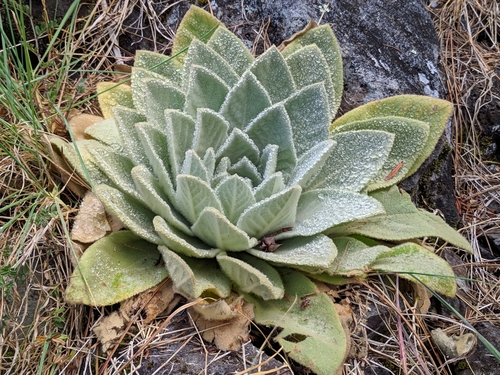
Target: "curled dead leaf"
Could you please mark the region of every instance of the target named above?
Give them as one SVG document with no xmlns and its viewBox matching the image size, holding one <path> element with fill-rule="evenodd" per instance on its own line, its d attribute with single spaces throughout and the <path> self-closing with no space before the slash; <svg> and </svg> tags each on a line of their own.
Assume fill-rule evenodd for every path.
<svg viewBox="0 0 500 375">
<path fill-rule="evenodd" d="M 450 335 L 446 333 L 440 328 L 431 331 L 431 336 L 434 342 L 446 356 L 448 359 L 460 358 L 464 356 L 470 352 L 476 345 L 477 339 L 475 335 L 471 333 L 467 333 L 458 335 Z"/>
<path fill-rule="evenodd" d="M 85 196 L 80 206 L 80 209 L 75 219 L 71 234 L 71 239 L 83 243 L 92 243 L 103 237 L 112 230 L 109 224 L 105 210 L 103 205 L 97 197 L 90 191 L 88 191 Z"/>
<path fill-rule="evenodd" d="M 217 302 L 199 304 L 190 308 L 190 314 L 199 331 L 202 331 L 203 339 L 208 342 L 212 342 L 221 350 L 229 350 L 234 351 L 239 349 L 243 343 L 249 341 L 250 325 L 254 317 L 253 305 L 246 302 L 241 295 L 236 298 L 216 301 Z"/>
<path fill-rule="evenodd" d="M 165 311 L 168 313 L 178 304 L 180 297 L 175 295 L 171 279 L 169 279 L 158 287 L 151 288 L 142 293 L 123 302 L 120 307 L 120 311 L 126 316 L 132 316 L 140 310 L 141 314 L 144 318 L 144 323 L 149 323 L 153 320 L 160 314 Z"/>
<path fill-rule="evenodd" d="M 128 322 L 128 318 L 119 311 L 116 311 L 105 317 L 97 323 L 93 329 L 93 331 L 97 337 L 98 341 L 101 343 L 103 352 L 107 352 L 109 350 L 115 345 L 117 344 Z"/>
</svg>

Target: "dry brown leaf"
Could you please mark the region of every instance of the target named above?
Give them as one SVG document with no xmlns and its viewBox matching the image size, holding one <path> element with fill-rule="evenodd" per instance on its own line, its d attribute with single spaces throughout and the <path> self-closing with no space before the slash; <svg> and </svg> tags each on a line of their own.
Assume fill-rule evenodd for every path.
<svg viewBox="0 0 500 375">
<path fill-rule="evenodd" d="M 97 337 L 98 341 L 101 343 L 103 352 L 106 352 L 114 346 L 119 340 L 126 326 L 128 321 L 127 317 L 123 315 L 120 311 L 115 311 L 108 316 L 102 319 L 93 329 L 93 331 Z"/>
<path fill-rule="evenodd" d="M 253 305 L 247 302 L 240 296 L 232 300 L 219 300 L 215 302 L 196 305 L 190 308 L 190 313 L 197 327 L 202 333 L 203 339 L 216 345 L 218 349 L 227 351 L 228 350 L 234 351 L 239 349 L 241 345 L 249 340 L 250 324 L 254 317 Z"/>
<path fill-rule="evenodd" d="M 427 314 L 431 305 L 431 301 L 430 299 L 431 295 L 429 291 L 422 284 L 418 283 L 410 283 L 413 288 L 415 301 L 416 305 L 415 304 L 416 313 L 421 314 Z"/>
<path fill-rule="evenodd" d="M 89 114 L 78 114 L 80 115 L 73 116 L 68 122 L 70 128 L 73 134 L 74 139 L 77 141 L 86 139 L 90 138 L 85 134 L 85 131 L 88 127 L 97 123 L 105 119 L 102 117 Z"/>
<path fill-rule="evenodd" d="M 125 301 L 120 305 L 120 310 L 124 315 L 129 316 L 133 315 L 140 309 L 144 318 L 144 323 L 149 323 L 157 317 L 161 313 L 171 307 L 170 310 L 174 307 L 171 306 L 174 300 L 177 305 L 179 298 L 174 298 L 175 294 L 173 290 L 173 284 L 170 278 L 166 282 L 161 285 L 159 289 L 156 287 L 149 289 L 144 292 Z"/>
<path fill-rule="evenodd" d="M 75 219 L 71 234 L 71 239 L 83 243 L 92 243 L 103 237 L 111 231 L 111 230 L 104 207 L 97 197 L 90 191 L 88 191 L 83 200 L 80 206 L 80 209 Z"/>
</svg>

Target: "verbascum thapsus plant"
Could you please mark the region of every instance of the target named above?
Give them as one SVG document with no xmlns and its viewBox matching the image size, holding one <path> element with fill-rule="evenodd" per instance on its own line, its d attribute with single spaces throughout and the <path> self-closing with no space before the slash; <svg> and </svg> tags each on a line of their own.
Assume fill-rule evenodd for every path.
<svg viewBox="0 0 500 375">
<path fill-rule="evenodd" d="M 404 278 L 418 280 L 439 293 L 453 297 L 456 287 L 453 271 L 444 260 L 412 240 L 426 236 L 438 237 L 469 251 L 468 242 L 438 217 L 414 207 L 406 193 L 399 191 L 395 184 L 415 172 L 434 148 L 451 114 L 452 104 L 439 99 L 410 95 L 398 96 L 366 104 L 334 120 L 339 107 L 343 85 L 341 55 L 334 34 L 328 25 L 309 28 L 279 49 L 274 46 L 255 59 L 241 41 L 204 10 L 192 6 L 178 28 L 171 57 L 145 51 L 137 52 L 130 85 L 100 84 L 100 104 L 106 119 L 86 129 L 87 139 L 71 144 L 58 140 L 52 141 L 80 176 L 86 178 L 108 212 L 120 219 L 128 230 L 114 232 L 90 246 L 81 257 L 67 288 L 67 301 L 99 306 L 116 303 L 152 287 L 170 276 L 176 292 L 191 300 L 200 297 L 224 299 L 236 292 L 254 305 L 256 323 L 279 326 L 283 329 L 276 338 L 292 358 L 319 374 L 332 374 L 341 366 L 347 347 L 345 334 L 331 299 L 317 289 L 314 280 L 335 284 L 339 279 L 381 272 L 397 273 Z"/>
</svg>

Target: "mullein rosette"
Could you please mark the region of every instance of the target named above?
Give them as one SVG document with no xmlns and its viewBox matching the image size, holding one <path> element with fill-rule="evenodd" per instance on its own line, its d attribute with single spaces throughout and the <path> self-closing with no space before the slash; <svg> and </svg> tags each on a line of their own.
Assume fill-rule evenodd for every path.
<svg viewBox="0 0 500 375">
<path fill-rule="evenodd" d="M 170 277 L 177 292 L 189 299 L 208 296 L 223 299 L 235 291 L 254 305 L 256 323 L 283 327 L 276 339 L 295 360 L 322 374 L 332 373 L 341 366 L 346 350 L 346 337 L 330 297 L 318 291 L 312 279 L 335 284 L 340 278 L 361 277 L 374 272 L 394 272 L 411 280 L 417 279 L 439 293 L 453 297 L 456 288 L 453 271 L 443 259 L 411 240 L 425 236 L 436 236 L 469 251 L 468 242 L 436 216 L 415 208 L 406 193 L 399 191 L 395 184 L 413 173 L 431 153 L 450 116 L 452 104 L 436 98 L 403 95 L 366 104 L 333 121 L 339 106 L 343 87 L 341 53 L 330 26 L 309 27 L 281 48 L 272 47 L 255 59 L 240 40 L 203 9 L 191 7 L 178 28 L 171 57 L 145 51 L 137 52 L 130 85 L 101 84 L 99 98 L 105 120 L 86 129 L 88 139 L 71 144 L 58 140 L 52 142 L 81 177 L 87 178 L 108 212 L 120 219 L 128 230 L 111 233 L 88 248 L 79 261 L 67 290 L 67 301 L 99 306 L 112 304 L 143 291 Z M 299 301 L 307 296 L 307 309 Z"/>
</svg>

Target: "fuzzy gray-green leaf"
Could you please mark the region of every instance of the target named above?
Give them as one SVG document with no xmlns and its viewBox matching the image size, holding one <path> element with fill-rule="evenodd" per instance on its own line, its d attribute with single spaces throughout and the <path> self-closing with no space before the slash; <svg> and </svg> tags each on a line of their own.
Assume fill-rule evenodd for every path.
<svg viewBox="0 0 500 375">
<path fill-rule="evenodd" d="M 293 140 L 296 150 L 297 156 L 301 156 L 320 141 L 327 140 L 329 135 L 328 128 L 330 121 L 326 92 L 322 84 L 318 83 L 303 88 L 283 102 L 290 121 L 293 133 Z"/>
<path fill-rule="evenodd" d="M 321 83 L 324 87 L 330 101 L 329 106 L 329 113 L 331 117 L 337 109 L 334 102 L 335 94 L 328 64 L 320 49 L 315 44 L 311 44 L 294 52 L 285 59 L 292 75 L 296 88 L 300 89 L 316 83 Z"/>
<path fill-rule="evenodd" d="M 394 139 L 394 135 L 388 132 L 371 130 L 362 130 L 346 133 L 340 133 L 332 135 L 332 140 L 336 141 L 337 145 L 333 150 L 324 165 L 321 171 L 307 186 L 308 190 L 323 188 L 329 188 L 344 189 L 352 191 L 361 191 L 383 166 L 391 150 Z"/>
<path fill-rule="evenodd" d="M 217 186 L 215 192 L 222 204 L 224 214 L 231 223 L 236 224 L 240 216 L 244 210 L 256 202 L 256 200 L 251 189 L 243 179 L 237 175 L 233 175 L 225 180 Z"/>
<path fill-rule="evenodd" d="M 197 109 L 200 108 L 207 108 L 218 112 L 229 90 L 229 86 L 220 78 L 205 68 L 198 66 L 193 66 L 188 82 L 188 85 L 186 95 L 186 102 L 184 111 L 192 117 L 196 119 Z"/>
<path fill-rule="evenodd" d="M 157 244 L 162 244 L 161 240 L 154 230 L 153 221 L 155 214 L 135 199 L 129 196 L 117 189 L 104 185 L 96 185 L 94 192 L 104 205 L 107 211 L 115 216 L 131 231 L 138 236 L 150 242 Z"/>
<path fill-rule="evenodd" d="M 269 144 L 277 145 L 279 147 L 278 151 L 277 170 L 287 173 L 291 173 L 296 166 L 297 160 L 293 138 L 293 134 L 289 118 L 282 104 L 278 104 L 262 112 L 245 130 L 248 135 L 255 143 L 261 151 Z"/>
<path fill-rule="evenodd" d="M 310 236 L 324 231 L 339 224 L 375 215 L 383 212 L 383 206 L 376 200 L 363 194 L 356 193 L 352 191 L 321 189 L 319 190 L 313 190 L 302 194 L 298 204 L 296 221 L 291 231 L 281 233 L 277 235 L 277 239 L 289 238 L 296 236 Z"/>
<path fill-rule="evenodd" d="M 226 140 L 228 136 L 229 124 L 221 115 L 209 109 L 200 109 L 197 114 L 197 118 L 195 128 L 192 147 L 200 156 L 205 154 L 208 148 L 213 148 L 214 152 L 218 150 Z"/>
<path fill-rule="evenodd" d="M 243 231 L 230 222 L 220 211 L 212 207 L 206 207 L 201 213 L 196 221 L 191 228 L 194 234 L 205 242 L 210 245 L 223 250 L 232 251 L 244 251 L 256 245 L 258 241 L 254 238 L 251 238 Z"/>
<path fill-rule="evenodd" d="M 243 213 L 238 221 L 237 226 L 246 232 L 251 236 L 257 238 L 263 237 L 264 235 L 283 228 L 292 226 L 295 222 L 297 207 L 301 192 L 300 186 L 293 186 L 285 190 L 261 201 L 248 208 Z"/>
<path fill-rule="evenodd" d="M 143 200 L 153 212 L 165 219 L 169 224 L 188 235 L 193 235 L 183 217 L 174 210 L 168 203 L 169 199 L 162 190 L 161 186 L 150 171 L 145 166 L 137 166 L 132 169 L 131 174 L 135 185 Z"/>
<path fill-rule="evenodd" d="M 141 145 L 135 126 L 137 123 L 145 121 L 145 116 L 144 116 L 132 109 L 121 106 L 115 106 L 112 110 L 113 114 L 120 137 L 121 143 L 125 149 L 130 159 L 136 164 L 143 164 L 147 163 L 146 155 Z"/>
<path fill-rule="evenodd" d="M 217 257 L 217 261 L 224 272 L 238 287 L 241 291 L 254 294 L 265 300 L 276 299 L 282 298 L 284 294 L 284 290 L 280 275 L 274 268 L 264 261 L 244 253 L 239 253 L 233 257 L 221 252 Z"/>
<path fill-rule="evenodd" d="M 119 231 L 111 234 L 94 243 L 87 249 L 79 260 L 68 286 L 66 293 L 66 302 L 73 304 L 80 303 L 95 306 L 103 306 L 115 304 L 146 290 L 158 284 L 168 276 L 167 270 L 158 262 L 160 255 L 155 245 L 136 236 L 129 231 Z"/>
<path fill-rule="evenodd" d="M 248 68 L 254 60 L 252 55 L 242 41 L 232 33 L 225 28 L 219 27 L 215 31 L 209 40 L 207 44 L 210 47 L 221 56 L 230 64 L 237 74 L 242 75 Z"/>
<path fill-rule="evenodd" d="M 256 201 L 258 202 L 262 200 L 270 197 L 274 194 L 276 194 L 285 189 L 285 185 L 283 181 L 282 172 L 276 172 L 263 181 L 260 185 L 255 188 L 254 196 Z"/>
<path fill-rule="evenodd" d="M 252 73 L 246 72 L 228 94 L 221 108 L 220 112 L 232 127 L 243 129 L 265 109 L 271 106 L 271 99 L 262 85 Z"/>
<path fill-rule="evenodd" d="M 158 249 L 162 254 L 166 267 L 173 282 L 175 291 L 184 296 L 191 299 L 195 299 L 199 297 L 204 293 L 211 295 L 215 295 L 224 298 L 228 297 L 231 291 L 231 282 L 220 269 L 215 260 L 191 258 L 177 254 L 164 246 L 159 246 Z"/>
<path fill-rule="evenodd" d="M 306 266 L 318 268 L 327 268 L 335 258 L 337 254 L 337 250 L 333 241 L 328 237 L 321 234 L 309 237 L 301 237 L 285 240 L 274 252 L 268 252 L 256 249 L 250 249 L 248 252 L 258 258 L 287 267 L 302 266 Z"/>
<path fill-rule="evenodd" d="M 197 177 L 188 175 L 177 175 L 177 187 L 175 195 L 175 204 L 178 209 L 188 221 L 192 224 L 196 221 L 203 210 L 207 207 L 212 207 L 222 212 L 222 208 L 220 202 L 214 192 L 207 183 Z"/>
<path fill-rule="evenodd" d="M 255 61 L 250 68 L 250 70 L 256 77 L 266 90 L 273 104 L 288 98 L 295 90 L 293 79 L 284 59 L 278 50 L 274 46 L 270 48 Z"/>
<path fill-rule="evenodd" d="M 242 158 L 245 157 L 255 164 L 258 162 L 260 154 L 259 148 L 249 136 L 238 128 L 233 128 L 233 129 L 229 136 L 217 152 L 216 155 L 217 159 L 221 159 L 223 157 L 228 157 L 232 163 L 235 163 Z"/>
<path fill-rule="evenodd" d="M 187 81 L 191 71 L 191 66 L 199 66 L 205 68 L 220 78 L 230 87 L 234 85 L 238 80 L 239 77 L 229 64 L 229 63 L 213 50 L 205 44 L 196 39 L 194 39 L 190 46 L 185 58 L 184 67 L 185 80 Z"/>
<path fill-rule="evenodd" d="M 189 257 L 200 258 L 212 258 L 222 251 L 221 249 L 215 249 L 209 246 L 195 237 L 179 231 L 169 224 L 166 220 L 159 216 L 156 216 L 153 220 L 154 229 L 168 248 L 176 252 Z"/>
</svg>

